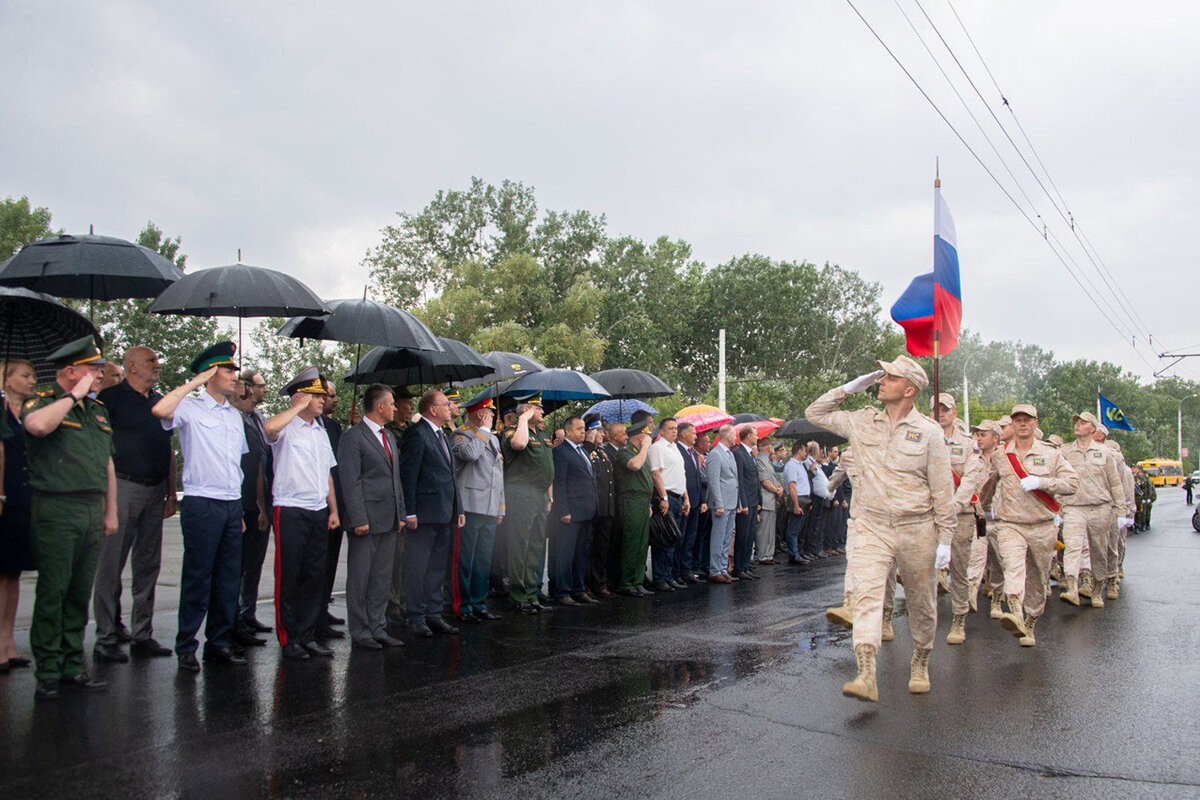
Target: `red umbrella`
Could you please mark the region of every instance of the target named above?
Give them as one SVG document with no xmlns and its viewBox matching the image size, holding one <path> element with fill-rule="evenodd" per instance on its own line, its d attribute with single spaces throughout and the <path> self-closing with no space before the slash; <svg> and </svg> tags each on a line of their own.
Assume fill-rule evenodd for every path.
<svg viewBox="0 0 1200 800">
<path fill-rule="evenodd" d="M 693 405 L 680 410 L 687 413 L 681 415 L 676 418 L 679 423 L 689 422 L 694 426 L 697 434 L 718 428 L 734 421 L 732 416 L 714 406 L 702 405 Z"/>
<path fill-rule="evenodd" d="M 783 421 L 768 420 L 755 422 L 748 422 L 737 426 L 739 432 L 746 427 L 754 427 L 758 438 L 761 439 L 773 433 L 780 425 Z"/>
</svg>

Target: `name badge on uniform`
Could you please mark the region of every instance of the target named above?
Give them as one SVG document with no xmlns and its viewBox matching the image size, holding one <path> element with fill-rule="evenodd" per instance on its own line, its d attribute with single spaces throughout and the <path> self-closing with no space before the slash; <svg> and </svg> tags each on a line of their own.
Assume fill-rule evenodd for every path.
<svg viewBox="0 0 1200 800">
<path fill-rule="evenodd" d="M 1032 460 L 1032 465 L 1038 467 L 1046 467 L 1046 461 L 1045 457 L 1041 456 L 1035 456 Z"/>
<path fill-rule="evenodd" d="M 923 434 L 918 431 L 910 431 L 906 433 L 906 441 L 915 442 L 921 442 Z"/>
<path fill-rule="evenodd" d="M 1102 451 L 1096 450 L 1092 450 L 1091 452 L 1093 459 L 1098 460 L 1102 460 L 1104 455 Z"/>
<path fill-rule="evenodd" d="M 951 451 L 953 456 L 964 456 L 964 448 L 960 445 L 952 447 Z"/>
</svg>

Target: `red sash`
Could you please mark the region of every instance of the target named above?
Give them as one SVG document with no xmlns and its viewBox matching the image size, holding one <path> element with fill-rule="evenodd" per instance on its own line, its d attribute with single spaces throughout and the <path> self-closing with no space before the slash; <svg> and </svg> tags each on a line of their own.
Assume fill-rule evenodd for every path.
<svg viewBox="0 0 1200 800">
<path fill-rule="evenodd" d="M 954 485 L 956 489 L 960 487 L 962 478 L 952 467 L 951 471 Z M 979 499 L 977 494 L 972 494 L 970 501 L 972 504 L 977 503 Z"/>
<path fill-rule="evenodd" d="M 1049 510 L 1056 515 L 1061 512 L 1061 505 L 1048 493 L 1039 489 L 1029 492 Z M 1019 458 L 1012 452 L 1007 452 L 1006 455 L 1011 466 L 1014 472 L 1019 479 L 1023 479 L 1029 475 L 1024 468 Z"/>
</svg>

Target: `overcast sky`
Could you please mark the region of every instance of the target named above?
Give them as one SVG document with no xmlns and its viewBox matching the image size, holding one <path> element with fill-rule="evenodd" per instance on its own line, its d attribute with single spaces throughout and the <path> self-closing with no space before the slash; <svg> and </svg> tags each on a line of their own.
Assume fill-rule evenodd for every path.
<svg viewBox="0 0 1200 800">
<path fill-rule="evenodd" d="M 28 196 L 66 230 L 132 237 L 149 219 L 182 240 L 192 268 L 232 263 L 240 246 L 246 262 L 293 272 L 326 298 L 359 295 L 368 276 L 359 261 L 398 210 L 419 210 L 439 188 L 464 188 L 473 174 L 493 183 L 510 178 L 534 186 L 541 207 L 605 213 L 612 233 L 683 238 L 710 266 L 746 252 L 841 264 L 885 285 L 885 309 L 915 274 L 931 268 L 933 162 L 940 156 L 944 193 L 957 222 L 966 325 L 989 338 L 1024 339 L 1054 350 L 1061 357 L 1109 358 L 1145 375 L 1160 366 L 1144 343 L 1135 352 L 1087 299 L 1057 259 L 916 90 L 844 0 L 766 3 L 638 2 L 283 3 L 41 2 L 0 2 L 0 63 L 3 67 L 0 196 Z M 1186 241 L 1200 216 L 1197 159 L 1200 6 L 1193 2 L 954 2 L 1076 219 L 1161 347 L 1197 345 L 1195 257 Z M 856 0 L 856 5 L 1017 199 L 1024 200 L 893 3 Z M 898 0 L 959 86 L 1035 206 L 1065 243 L 1085 282 L 1100 284 L 1096 272 L 926 24 L 913 0 Z M 1022 140 L 944 0 L 920 0 L 1013 137 Z M 1200 360 L 1183 375 L 1200 376 Z"/>
</svg>

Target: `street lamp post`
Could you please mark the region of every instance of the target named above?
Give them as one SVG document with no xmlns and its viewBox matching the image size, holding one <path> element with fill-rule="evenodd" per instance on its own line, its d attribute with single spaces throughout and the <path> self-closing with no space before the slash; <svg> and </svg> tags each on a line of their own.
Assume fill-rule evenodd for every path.
<svg viewBox="0 0 1200 800">
<path fill-rule="evenodd" d="M 973 350 L 966 358 L 964 362 L 963 373 L 963 415 L 964 421 L 969 433 L 970 429 L 969 390 L 968 376 L 967 372 L 971 359 L 981 350 Z"/>
</svg>

